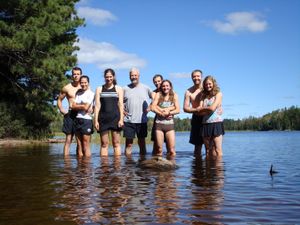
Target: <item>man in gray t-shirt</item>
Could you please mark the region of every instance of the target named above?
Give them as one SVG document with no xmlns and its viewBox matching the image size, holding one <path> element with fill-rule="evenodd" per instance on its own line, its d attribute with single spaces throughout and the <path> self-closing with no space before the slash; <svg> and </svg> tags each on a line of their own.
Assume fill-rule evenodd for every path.
<svg viewBox="0 0 300 225">
<path fill-rule="evenodd" d="M 139 82 L 139 76 L 140 78 L 139 70 L 133 67 L 130 71 L 129 75 L 131 83 L 123 88 L 124 92 L 124 126 L 123 135 L 126 139 L 125 148 L 125 154 L 130 155 L 132 151 L 132 147 L 133 141 L 136 135 L 138 139 L 138 143 L 140 150 L 140 154 L 146 154 L 146 148 L 145 139 L 147 136 L 147 114 L 149 111 L 149 107 L 150 98 L 152 98 L 152 93 L 151 89 L 147 86 Z"/>
</svg>

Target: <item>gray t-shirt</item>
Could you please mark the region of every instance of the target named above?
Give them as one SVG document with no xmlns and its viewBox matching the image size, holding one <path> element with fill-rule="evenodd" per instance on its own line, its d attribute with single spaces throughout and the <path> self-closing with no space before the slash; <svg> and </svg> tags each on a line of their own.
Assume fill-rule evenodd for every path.
<svg viewBox="0 0 300 225">
<path fill-rule="evenodd" d="M 139 83 L 136 87 L 131 84 L 128 85 L 123 88 L 124 94 L 124 111 L 128 113 L 127 116 L 124 116 L 124 122 L 137 123 L 147 123 L 147 111 L 152 93 L 151 89 L 147 86 L 141 83 Z"/>
</svg>

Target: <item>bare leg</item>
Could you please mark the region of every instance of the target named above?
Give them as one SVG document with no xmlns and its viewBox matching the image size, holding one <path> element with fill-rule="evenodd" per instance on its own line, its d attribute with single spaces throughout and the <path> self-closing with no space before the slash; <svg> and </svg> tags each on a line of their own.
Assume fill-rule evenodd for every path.
<svg viewBox="0 0 300 225">
<path fill-rule="evenodd" d="M 167 132 L 166 133 L 166 141 L 168 152 L 169 155 L 174 156 L 176 155 L 175 146 L 175 130 L 171 130 Z"/>
<path fill-rule="evenodd" d="M 64 147 L 64 156 L 65 156 L 69 155 L 70 151 L 70 146 L 72 142 L 73 136 L 73 134 L 66 134 L 66 137 Z"/>
<path fill-rule="evenodd" d="M 153 148 L 152 155 L 156 155 L 158 153 L 159 149 L 159 147 L 157 143 L 157 139 L 155 136 L 155 140 L 153 142 Z"/>
<path fill-rule="evenodd" d="M 115 156 L 119 156 L 121 155 L 121 151 L 120 138 L 121 138 L 120 136 L 120 132 L 116 131 L 112 131 L 112 142 L 114 150 L 114 154 Z"/>
<path fill-rule="evenodd" d="M 222 143 L 223 135 L 218 135 L 220 136 L 217 136 L 213 138 L 214 142 L 214 156 L 218 157 L 222 157 Z"/>
<path fill-rule="evenodd" d="M 103 132 L 100 135 L 101 142 L 100 151 L 100 156 L 108 156 L 109 139 L 109 132 L 107 131 Z"/>
<path fill-rule="evenodd" d="M 155 131 L 156 137 L 157 148 L 156 155 L 162 156 L 163 152 L 164 136 L 164 135 L 163 131 L 159 130 L 157 130 Z"/>
<path fill-rule="evenodd" d="M 198 145 L 195 145 L 194 148 L 194 155 L 197 156 L 201 156 L 202 148 L 202 144 Z"/>
<path fill-rule="evenodd" d="M 205 137 L 203 138 L 204 142 L 206 154 L 206 157 L 210 157 L 211 153 L 211 150 L 210 137 Z"/>
<path fill-rule="evenodd" d="M 141 156 L 142 155 L 146 155 L 146 147 L 145 138 L 138 138 L 138 143 L 140 151 Z"/>
<path fill-rule="evenodd" d="M 82 157 L 83 155 L 83 153 L 82 148 L 83 150 L 82 139 L 83 137 L 80 135 L 76 135 L 77 149 L 77 155 L 78 157 Z"/>
<path fill-rule="evenodd" d="M 126 137 L 125 148 L 125 155 L 131 155 L 132 151 L 133 139 L 127 138 Z"/>
<path fill-rule="evenodd" d="M 85 156 L 90 157 L 91 155 L 90 147 L 90 143 L 91 135 L 83 135 L 82 140 L 83 151 Z"/>
</svg>

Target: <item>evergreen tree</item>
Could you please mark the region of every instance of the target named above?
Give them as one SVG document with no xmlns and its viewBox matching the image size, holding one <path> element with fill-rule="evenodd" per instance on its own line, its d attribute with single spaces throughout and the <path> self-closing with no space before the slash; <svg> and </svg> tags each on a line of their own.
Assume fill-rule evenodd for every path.
<svg viewBox="0 0 300 225">
<path fill-rule="evenodd" d="M 76 28 L 82 25 L 84 21 L 77 16 L 74 5 L 79 0 L 0 0 L 0 103 L 1 107 L 5 107 L 11 115 L 11 120 L 21 121 L 27 132 L 21 136 L 39 138 L 44 137 L 50 133 L 50 123 L 55 117 L 56 109 L 53 103 L 61 88 L 67 81 L 66 74 L 76 63 L 77 59 L 73 52 L 79 48 L 73 45 L 77 41 Z M 19 136 L 11 134 L 6 136 Z M 5 133 L 0 137 L 4 137 L 6 132 L 1 133 Z"/>
</svg>

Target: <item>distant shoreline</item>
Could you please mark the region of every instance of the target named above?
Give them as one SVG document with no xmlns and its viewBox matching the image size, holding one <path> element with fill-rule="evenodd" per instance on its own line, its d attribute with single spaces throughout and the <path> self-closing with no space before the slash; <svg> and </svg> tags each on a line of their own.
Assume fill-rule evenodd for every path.
<svg viewBox="0 0 300 225">
<path fill-rule="evenodd" d="M 0 147 L 10 147 L 14 146 L 31 145 L 37 145 L 53 143 L 60 143 L 64 142 L 64 139 L 57 139 L 53 138 L 45 140 L 33 140 L 23 139 L 7 138 L 3 138 L 5 139 L 0 139 Z"/>
</svg>

